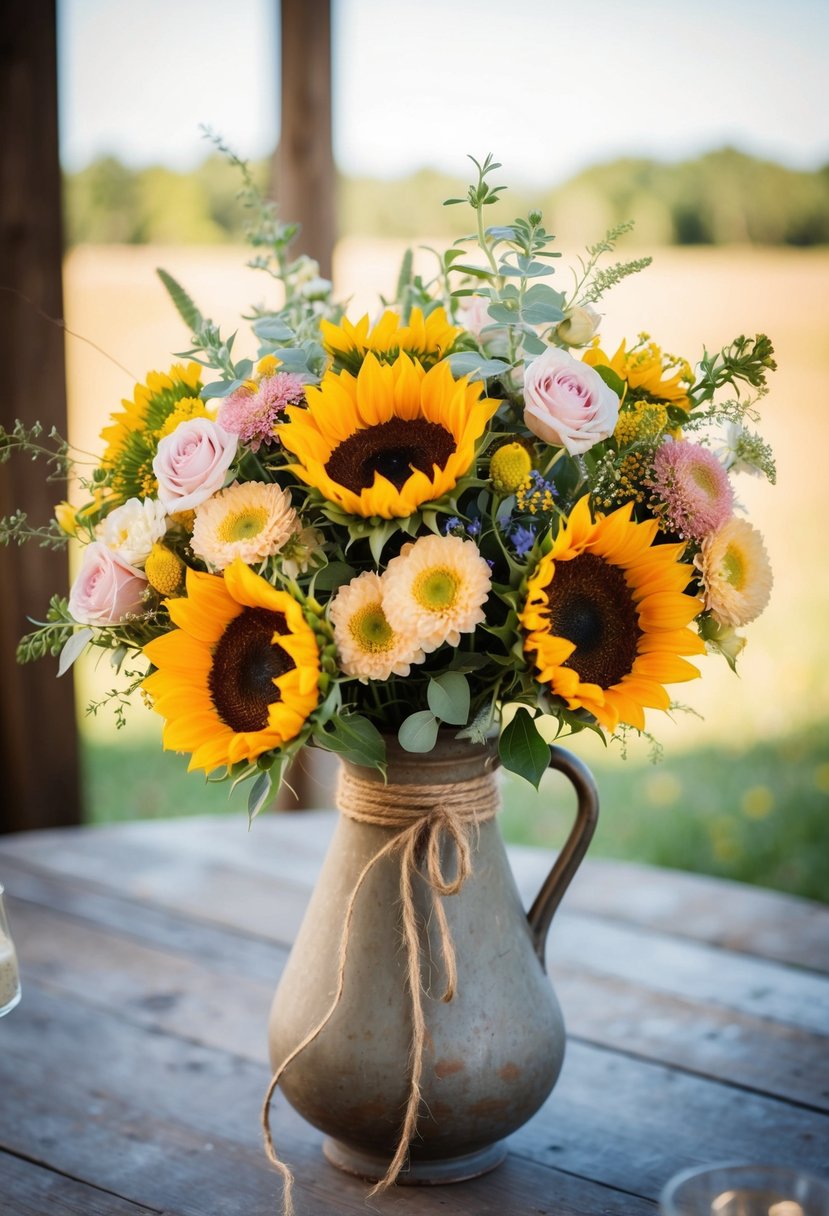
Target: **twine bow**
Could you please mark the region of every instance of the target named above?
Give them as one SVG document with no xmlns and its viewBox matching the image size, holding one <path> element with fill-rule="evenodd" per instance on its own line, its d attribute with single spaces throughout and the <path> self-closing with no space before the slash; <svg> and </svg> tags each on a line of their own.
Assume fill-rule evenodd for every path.
<svg viewBox="0 0 829 1216">
<path fill-rule="evenodd" d="M 365 864 L 348 899 L 339 946 L 335 994 L 324 1016 L 278 1066 L 271 1079 L 262 1108 L 262 1122 L 266 1155 L 283 1178 L 283 1216 L 294 1216 L 292 1171 L 277 1155 L 270 1128 L 270 1105 L 276 1089 L 289 1064 L 321 1034 L 339 1005 L 343 992 L 350 931 L 356 902 L 363 883 L 379 861 L 395 854 L 400 854 L 400 900 L 412 1018 L 412 1039 L 408 1099 L 396 1151 L 383 1178 L 372 1188 L 371 1196 L 392 1186 L 406 1162 L 416 1130 L 422 1096 L 423 1059 L 427 1029 L 423 1005 L 420 932 L 414 898 L 414 875 L 419 872 L 426 879 L 439 936 L 446 984 L 440 1000 L 450 1003 L 458 987 L 456 954 L 442 899 L 459 892 L 472 872 L 471 833 L 496 815 L 498 797 L 493 773 L 463 781 L 439 785 L 386 785 L 361 779 L 343 769 L 336 798 L 339 809 L 352 820 L 400 830 Z M 441 855 L 449 853 L 448 843 L 454 854 L 454 874 L 450 879 L 445 872 Z"/>
</svg>

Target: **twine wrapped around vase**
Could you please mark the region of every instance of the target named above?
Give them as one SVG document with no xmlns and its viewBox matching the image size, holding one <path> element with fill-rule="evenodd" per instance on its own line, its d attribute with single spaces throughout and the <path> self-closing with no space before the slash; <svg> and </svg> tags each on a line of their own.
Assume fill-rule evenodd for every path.
<svg viewBox="0 0 829 1216">
<path fill-rule="evenodd" d="M 337 807 L 348 817 L 359 822 L 397 830 L 395 835 L 370 858 L 359 875 L 347 903 L 339 946 L 336 985 L 332 1002 L 323 1017 L 282 1061 L 271 1078 L 261 1113 L 266 1155 L 284 1179 L 283 1215 L 293 1216 L 293 1174 L 277 1154 L 270 1129 L 270 1105 L 277 1086 L 291 1062 L 321 1034 L 335 1012 L 342 996 L 352 918 L 360 889 L 373 867 L 386 856 L 399 855 L 401 916 L 406 956 L 407 982 L 411 1001 L 412 1033 L 406 1109 L 395 1153 L 383 1178 L 374 1187 L 370 1195 L 392 1186 L 406 1163 L 412 1139 L 416 1133 L 420 1107 L 424 1049 L 427 1033 L 422 994 L 420 930 L 414 900 L 414 874 L 419 873 L 429 889 L 439 936 L 445 976 L 444 1003 L 453 1000 L 457 985 L 456 956 L 442 898 L 459 893 L 472 871 L 472 835 L 483 822 L 493 819 L 499 806 L 495 773 L 447 784 L 389 784 L 362 779 L 343 768 L 337 793 Z M 451 845 L 454 855 L 454 874 L 446 876 L 442 859 L 445 845 Z"/>
</svg>

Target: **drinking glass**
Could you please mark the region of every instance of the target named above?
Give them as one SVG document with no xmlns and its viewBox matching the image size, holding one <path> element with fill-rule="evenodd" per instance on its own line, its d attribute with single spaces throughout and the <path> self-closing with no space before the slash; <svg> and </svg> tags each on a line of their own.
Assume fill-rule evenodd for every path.
<svg viewBox="0 0 829 1216">
<path fill-rule="evenodd" d="M 9 1013 L 20 1001 L 21 991 L 16 951 L 11 937 L 6 916 L 3 898 L 3 888 L 0 884 L 0 1016 Z"/>
<path fill-rule="evenodd" d="M 829 1216 L 829 1184 L 798 1169 L 769 1165 L 729 1164 L 725 1163 L 683 1172 L 669 1181 L 660 1197 L 661 1216 Z"/>
</svg>

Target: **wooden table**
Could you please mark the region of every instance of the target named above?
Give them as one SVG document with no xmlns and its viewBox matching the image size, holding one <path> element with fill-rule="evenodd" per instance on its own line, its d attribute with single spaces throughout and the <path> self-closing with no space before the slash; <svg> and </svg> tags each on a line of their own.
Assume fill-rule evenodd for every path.
<svg viewBox="0 0 829 1216">
<path fill-rule="evenodd" d="M 333 814 L 318 812 L 261 818 L 249 834 L 243 819 L 195 819 L 33 833 L 0 840 L 0 879 L 7 888 L 11 926 L 22 961 L 24 1000 L 0 1025 L 0 1213 L 5 1216 L 136 1216 L 151 1212 L 220 1216 L 277 1216 L 281 1188 L 262 1151 L 257 1118 L 267 1079 L 265 1026 L 271 996 L 333 828 Z M 544 1109 L 512 1138 L 506 1163 L 484 1179 L 439 1189 L 403 1188 L 365 1205 L 366 1187 L 323 1161 L 319 1137 L 277 1097 L 273 1121 L 280 1149 L 296 1171 L 298 1216 L 372 1211 L 497 1216 L 583 1213 L 633 1216 L 652 1211 L 662 1185 L 678 1169 L 724 1159 L 787 1163 L 829 1176 L 829 909 L 748 887 L 626 864 L 592 861 L 582 867 L 552 928 L 549 962 L 570 1034 L 563 1074 Z M 521 889 L 533 895 L 550 859 L 527 849 L 510 851 Z"/>
</svg>

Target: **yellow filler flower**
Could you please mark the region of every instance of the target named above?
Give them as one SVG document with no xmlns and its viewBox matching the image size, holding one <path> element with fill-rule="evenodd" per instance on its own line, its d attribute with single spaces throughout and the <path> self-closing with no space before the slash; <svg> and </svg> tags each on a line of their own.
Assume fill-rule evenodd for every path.
<svg viewBox="0 0 829 1216">
<path fill-rule="evenodd" d="M 391 364 L 382 364 L 369 353 L 356 377 L 347 372 L 326 374 L 318 388 L 306 388 L 307 407 L 287 407 L 288 422 L 279 427 L 280 442 L 298 459 L 289 470 L 347 513 L 363 517 L 403 518 L 412 514 L 421 504 L 435 500 L 452 490 L 474 462 L 476 444 L 501 402 L 481 397 L 484 385 L 455 379 L 445 361 L 426 371 L 420 363 L 402 354 Z"/>
<path fill-rule="evenodd" d="M 705 652 L 705 642 L 688 626 L 701 609 L 700 599 L 684 594 L 693 568 L 679 562 L 683 544 L 654 544 L 658 525 L 652 520 L 640 524 L 631 520 L 632 503 L 593 523 L 587 495 L 578 501 L 549 551 L 541 559 L 528 582 L 528 594 L 520 620 L 526 632 L 524 650 L 533 655 L 538 680 L 574 709 L 587 709 L 606 729 L 615 730 L 620 721 L 644 730 L 644 707 L 667 709 L 671 701 L 662 685 L 698 677 L 698 669 L 679 656 Z"/>
<path fill-rule="evenodd" d="M 187 569 L 187 597 L 165 601 L 176 628 L 147 644 L 143 651 L 157 669 L 143 683 L 156 711 L 166 719 L 163 735 L 164 750 L 192 753 L 188 768 L 207 772 L 242 761 L 250 761 L 296 737 L 318 703 L 319 649 L 299 604 L 288 593 L 274 588 L 237 558 L 220 577 Z"/>
</svg>

